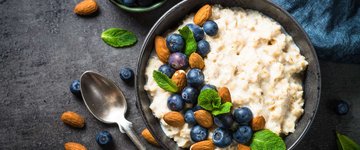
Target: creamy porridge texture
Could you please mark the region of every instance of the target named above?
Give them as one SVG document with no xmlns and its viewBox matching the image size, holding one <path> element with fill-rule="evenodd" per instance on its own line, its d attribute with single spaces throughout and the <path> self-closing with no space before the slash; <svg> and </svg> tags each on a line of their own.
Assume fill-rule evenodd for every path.
<svg viewBox="0 0 360 150">
<path fill-rule="evenodd" d="M 205 65 L 203 71 L 205 78 L 205 83 L 212 84 L 218 87 L 225 86 L 229 88 L 232 98 L 233 108 L 245 106 L 251 109 L 255 117 L 261 115 L 265 117 L 266 123 L 265 128 L 270 130 L 278 134 L 282 133 L 286 135 L 295 131 L 295 124 L 298 118 L 302 115 L 304 102 L 303 97 L 302 81 L 299 74 L 306 69 L 308 63 L 302 55 L 290 36 L 284 33 L 281 26 L 276 22 L 268 17 L 256 11 L 250 10 L 244 10 L 240 8 L 225 8 L 215 5 L 212 10 L 212 16 L 210 19 L 218 23 L 219 31 L 216 36 L 206 36 L 205 39 L 210 43 L 211 51 L 204 59 Z M 148 93 L 152 100 L 150 107 L 156 117 L 160 119 L 163 131 L 177 142 L 180 147 L 189 147 L 192 143 L 190 139 L 190 128 L 187 123 L 181 128 L 172 127 L 166 124 L 162 118 L 165 113 L 170 112 L 167 106 L 167 98 L 172 94 L 165 91 L 159 87 L 152 77 L 153 70 L 156 70 L 163 64 L 153 52 L 146 69 L 146 73 L 147 82 L 144 88 Z M 192 21 L 193 15 L 189 15 L 179 27 L 181 27 Z M 233 146 L 227 148 L 236 148 Z"/>
</svg>

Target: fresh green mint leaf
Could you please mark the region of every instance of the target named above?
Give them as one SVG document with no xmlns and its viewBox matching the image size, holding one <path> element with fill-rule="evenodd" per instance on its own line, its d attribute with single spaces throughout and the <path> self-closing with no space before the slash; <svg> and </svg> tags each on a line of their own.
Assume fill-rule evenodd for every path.
<svg viewBox="0 0 360 150">
<path fill-rule="evenodd" d="M 134 44 L 137 42 L 137 39 L 134 33 L 131 32 L 120 28 L 109 28 L 101 34 L 101 37 L 104 42 L 113 47 L 119 48 L 133 45 Z"/>
<path fill-rule="evenodd" d="M 250 146 L 251 148 L 251 150 L 286 150 L 286 146 L 284 142 L 281 137 L 269 130 L 262 130 L 254 133 L 253 138 Z"/>
<path fill-rule="evenodd" d="M 337 139 L 338 150 L 360 150 L 360 146 L 351 139 L 348 137 L 337 132 L 336 131 Z"/>
<path fill-rule="evenodd" d="M 190 30 L 188 26 L 184 26 L 184 27 L 178 30 L 182 36 L 185 40 L 185 54 L 189 57 L 192 53 L 196 51 L 197 47 L 197 44 L 192 31 Z"/>
<path fill-rule="evenodd" d="M 160 88 L 164 89 L 166 91 L 174 93 L 178 91 L 178 88 L 174 82 L 166 75 L 158 71 L 154 70 L 153 73 L 153 77 L 156 82 Z"/>
<path fill-rule="evenodd" d="M 215 109 L 220 108 L 221 104 L 221 99 L 217 92 L 215 90 L 211 89 L 207 89 L 202 91 L 201 91 L 198 97 L 198 105 L 207 110 L 211 111 Z"/>
<path fill-rule="evenodd" d="M 216 109 L 213 110 L 212 113 L 214 116 L 218 116 L 217 115 L 229 113 L 231 110 L 232 104 L 231 102 L 227 102 L 222 104 L 221 104 L 220 108 Z"/>
</svg>

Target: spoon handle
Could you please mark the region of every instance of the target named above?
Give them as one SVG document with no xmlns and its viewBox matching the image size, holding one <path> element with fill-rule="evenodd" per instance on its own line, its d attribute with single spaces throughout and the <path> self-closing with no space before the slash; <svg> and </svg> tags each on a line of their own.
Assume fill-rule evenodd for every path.
<svg viewBox="0 0 360 150">
<path fill-rule="evenodd" d="M 132 126 L 132 123 L 127 121 L 126 119 L 127 122 L 122 121 L 119 123 L 118 124 L 121 132 L 125 131 L 125 132 L 135 145 L 139 150 L 146 150 L 146 148 L 140 141 L 137 135 Z"/>
</svg>

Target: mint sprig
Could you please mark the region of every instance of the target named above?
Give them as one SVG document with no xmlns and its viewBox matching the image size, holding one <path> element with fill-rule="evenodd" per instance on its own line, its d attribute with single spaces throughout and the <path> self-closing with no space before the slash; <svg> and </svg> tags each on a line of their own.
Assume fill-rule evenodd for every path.
<svg viewBox="0 0 360 150">
<path fill-rule="evenodd" d="M 271 131 L 266 129 L 267 130 L 263 130 L 256 132 L 253 136 L 253 138 L 250 146 L 251 148 L 251 150 L 286 150 L 286 146 L 284 142 L 281 137 Z"/>
<path fill-rule="evenodd" d="M 166 91 L 174 93 L 178 91 L 178 88 L 174 82 L 166 75 L 158 71 L 154 70 L 153 73 L 153 77 L 156 82 L 160 88 L 164 89 Z"/>
<path fill-rule="evenodd" d="M 207 110 L 213 112 L 211 113 L 215 116 L 222 114 L 229 113 L 231 109 L 232 105 L 232 103 L 228 102 L 221 104 L 221 99 L 217 92 L 215 90 L 211 89 L 207 89 L 202 91 L 201 91 L 198 97 L 198 105 Z"/>
<path fill-rule="evenodd" d="M 185 39 L 185 51 L 184 53 L 189 57 L 192 53 L 196 51 L 197 47 L 197 44 L 192 31 L 190 30 L 188 26 L 184 26 L 184 27 L 178 30 L 183 38 Z"/>
<path fill-rule="evenodd" d="M 360 146 L 351 139 L 348 137 L 337 132 L 336 131 L 337 139 L 338 150 L 360 150 Z"/>
<path fill-rule="evenodd" d="M 124 29 L 118 28 L 109 28 L 101 34 L 101 37 L 104 42 L 113 47 L 119 48 L 122 47 L 130 46 L 136 43 L 137 42 L 137 38 L 135 34 L 131 32 Z"/>
</svg>

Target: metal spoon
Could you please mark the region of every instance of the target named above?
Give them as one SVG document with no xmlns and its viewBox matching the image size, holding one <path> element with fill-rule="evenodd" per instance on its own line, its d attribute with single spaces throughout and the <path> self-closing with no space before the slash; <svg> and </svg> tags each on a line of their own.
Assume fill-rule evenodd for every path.
<svg viewBox="0 0 360 150">
<path fill-rule="evenodd" d="M 107 123 L 117 123 L 119 126 L 121 132 L 127 134 L 139 150 L 144 150 L 146 149 L 140 141 L 134 131 L 132 127 L 132 123 L 125 119 L 125 114 L 127 110 L 127 105 L 126 100 L 121 90 L 116 86 L 114 82 L 106 78 L 98 73 L 91 71 L 86 71 L 81 75 L 80 82 L 81 93 L 86 106 L 93 116 L 102 122 Z"/>
</svg>

